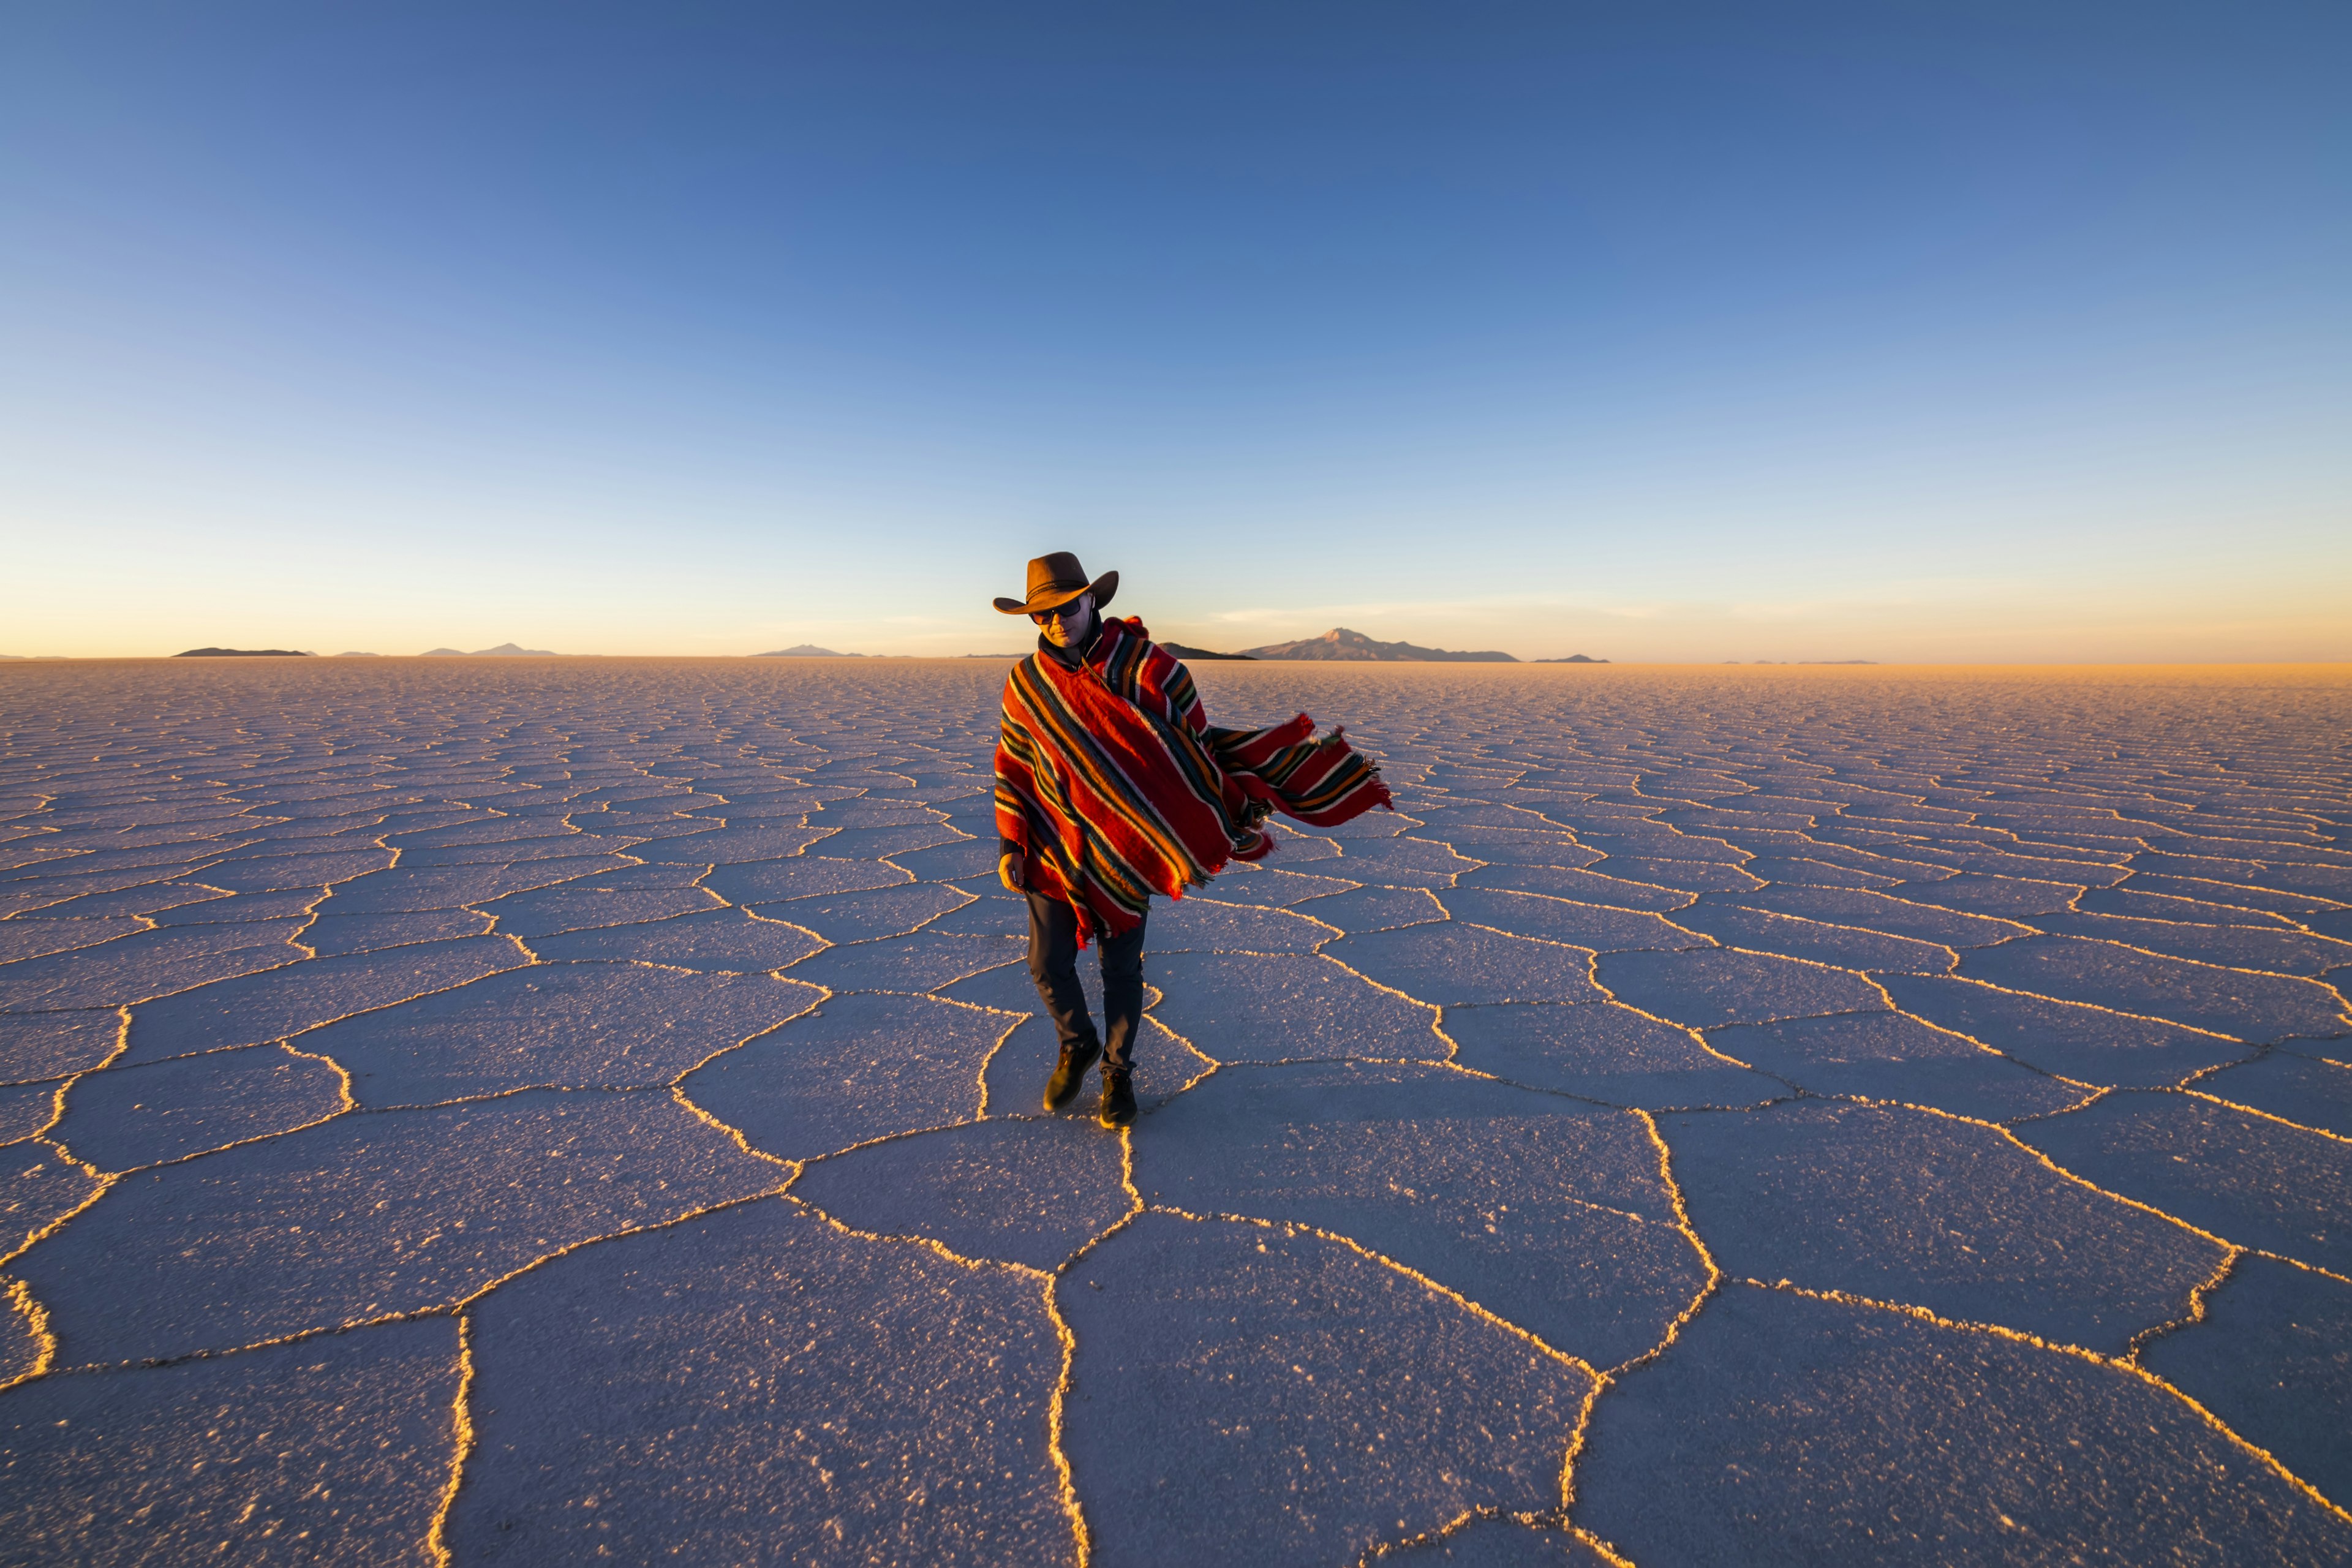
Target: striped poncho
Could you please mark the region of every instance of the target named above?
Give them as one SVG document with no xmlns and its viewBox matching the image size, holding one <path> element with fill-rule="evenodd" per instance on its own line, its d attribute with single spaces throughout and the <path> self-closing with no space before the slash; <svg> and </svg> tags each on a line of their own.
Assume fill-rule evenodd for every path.
<svg viewBox="0 0 2352 1568">
<path fill-rule="evenodd" d="M 1259 825 L 1276 810 L 1312 826 L 1335 826 L 1391 799 L 1376 770 L 1336 731 L 1318 742 L 1307 714 L 1264 730 L 1238 731 L 1208 725 L 1188 671 L 1175 657 L 1150 641 L 1139 619 L 1105 619 L 1100 633 L 1073 669 L 1042 652 L 1021 659 L 1007 679 L 995 766 L 995 812 L 1001 838 L 1023 858 L 1028 888 L 1070 902 L 1084 936 L 1123 933 L 1140 921 L 1151 892 L 1179 898 L 1186 886 L 1202 886 L 1231 859 L 1257 860 L 1274 847 Z"/>
</svg>

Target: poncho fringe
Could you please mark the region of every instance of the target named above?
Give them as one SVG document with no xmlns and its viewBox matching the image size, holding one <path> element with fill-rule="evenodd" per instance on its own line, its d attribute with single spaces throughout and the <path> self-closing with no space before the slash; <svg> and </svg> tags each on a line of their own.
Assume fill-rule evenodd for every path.
<svg viewBox="0 0 2352 1568">
<path fill-rule="evenodd" d="M 1002 736 L 995 761 L 995 811 L 1000 836 L 1023 852 L 1027 886 L 1071 903 L 1084 936 L 1123 933 L 1139 922 L 1153 891 L 1171 898 L 1204 884 L 1231 860 L 1260 860 L 1274 846 L 1259 825 L 1276 811 L 1312 826 L 1333 826 L 1392 802 L 1376 769 L 1335 731 L 1318 741 L 1307 714 L 1260 731 L 1232 730 L 1208 725 L 1186 668 L 1150 638 L 1139 619 L 1109 619 L 1076 669 L 1034 653 L 1013 667 L 1003 691 Z"/>
</svg>

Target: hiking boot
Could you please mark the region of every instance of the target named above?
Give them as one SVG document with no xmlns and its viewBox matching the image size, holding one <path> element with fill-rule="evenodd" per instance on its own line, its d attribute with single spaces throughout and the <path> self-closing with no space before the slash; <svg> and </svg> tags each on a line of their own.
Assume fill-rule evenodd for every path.
<svg viewBox="0 0 2352 1568">
<path fill-rule="evenodd" d="M 1076 1047 L 1066 1044 L 1062 1046 L 1058 1061 L 1045 1089 L 1044 1104 L 1047 1110 L 1059 1110 L 1070 1104 L 1077 1095 L 1086 1074 L 1102 1054 L 1102 1047 L 1097 1042 Z"/>
<path fill-rule="evenodd" d="M 1120 1068 L 1106 1068 L 1103 1074 L 1103 1084 L 1098 1115 L 1101 1124 L 1107 1127 L 1121 1127 L 1132 1122 L 1136 1115 L 1137 1108 L 1131 1082 L 1131 1070 Z"/>
</svg>

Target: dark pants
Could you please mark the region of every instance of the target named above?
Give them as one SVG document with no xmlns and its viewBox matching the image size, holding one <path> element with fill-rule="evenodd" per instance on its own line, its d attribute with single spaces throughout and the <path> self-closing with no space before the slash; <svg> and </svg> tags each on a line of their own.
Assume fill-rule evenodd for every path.
<svg viewBox="0 0 2352 1568">
<path fill-rule="evenodd" d="M 1076 973 L 1077 931 L 1075 912 L 1066 901 L 1031 891 L 1027 897 L 1030 913 L 1029 970 L 1065 1047 L 1094 1044 L 1097 1037 Z M 1142 1009 L 1144 922 L 1122 936 L 1097 941 L 1105 1005 L 1104 1063 L 1106 1068 L 1128 1069 Z"/>
</svg>

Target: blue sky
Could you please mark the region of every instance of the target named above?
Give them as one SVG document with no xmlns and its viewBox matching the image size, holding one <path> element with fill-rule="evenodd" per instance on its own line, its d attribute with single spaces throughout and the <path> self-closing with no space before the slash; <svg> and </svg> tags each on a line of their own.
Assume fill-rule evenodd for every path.
<svg viewBox="0 0 2352 1568">
<path fill-rule="evenodd" d="M 513 641 L 582 653 L 742 653 L 808 640 L 861 652 L 967 653 L 1027 641 L 986 605 L 1037 552 L 1076 548 L 1159 636 L 1233 647 L 1343 626 L 1424 643 L 1640 660 L 2352 658 L 2352 14 L 2339 5 L 1937 5 L 1843 6 L 1295 5 L 17 6 L 0 24 L 0 532 L 19 572 L 0 594 L 0 653 L 137 655 L 205 643 L 403 652 Z"/>
</svg>

